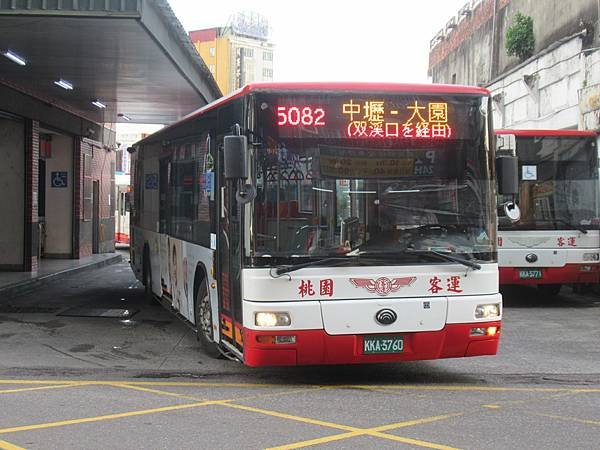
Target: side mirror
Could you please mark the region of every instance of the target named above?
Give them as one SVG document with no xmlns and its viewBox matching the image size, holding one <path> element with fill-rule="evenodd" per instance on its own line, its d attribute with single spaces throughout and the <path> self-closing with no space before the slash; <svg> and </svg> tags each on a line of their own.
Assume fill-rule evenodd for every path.
<svg viewBox="0 0 600 450">
<path fill-rule="evenodd" d="M 224 141 L 224 175 L 226 179 L 248 179 L 248 174 L 247 162 L 248 160 L 248 148 L 246 136 L 232 135 L 234 136 L 225 136 Z"/>
<path fill-rule="evenodd" d="M 518 172 L 518 158 L 515 156 L 503 155 L 496 158 L 496 170 L 498 186 L 498 193 L 502 195 L 514 195 L 518 194 L 519 181 Z"/>
<path fill-rule="evenodd" d="M 516 203 L 512 202 L 508 202 L 503 204 L 503 208 L 505 217 L 509 219 L 510 221 L 514 223 L 519 221 L 521 216 L 520 209 Z"/>
</svg>

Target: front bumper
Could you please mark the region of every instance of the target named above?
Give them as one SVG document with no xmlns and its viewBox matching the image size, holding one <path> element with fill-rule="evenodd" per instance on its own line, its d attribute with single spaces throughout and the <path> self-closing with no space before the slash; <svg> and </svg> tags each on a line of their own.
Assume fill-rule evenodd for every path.
<svg viewBox="0 0 600 450">
<path fill-rule="evenodd" d="M 368 355 L 362 354 L 364 335 L 329 335 L 323 330 L 278 330 L 260 331 L 244 328 L 244 363 L 250 366 L 282 366 L 305 365 L 377 363 L 488 355 L 495 355 L 498 349 L 501 325 L 501 321 L 459 324 L 447 324 L 441 331 L 404 333 L 395 333 L 404 336 L 404 349 L 403 353 Z M 291 335 L 296 336 L 296 344 L 279 344 L 259 342 L 259 337 L 274 336 Z M 493 336 L 470 336 L 473 327 L 498 327 L 498 332 Z"/>
<path fill-rule="evenodd" d="M 573 263 L 558 267 L 499 267 L 499 281 L 501 285 L 506 285 L 510 284 L 523 285 L 556 284 L 577 284 L 600 283 L 600 265 L 597 263 Z M 529 279 L 521 279 L 519 275 L 519 270 L 542 270 L 542 279 L 531 278 Z"/>
</svg>

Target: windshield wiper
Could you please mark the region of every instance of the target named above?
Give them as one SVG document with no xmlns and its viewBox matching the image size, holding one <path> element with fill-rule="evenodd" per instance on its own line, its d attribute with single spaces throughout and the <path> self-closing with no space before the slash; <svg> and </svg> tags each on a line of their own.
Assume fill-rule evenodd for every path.
<svg viewBox="0 0 600 450">
<path fill-rule="evenodd" d="M 463 265 L 471 268 L 475 270 L 481 270 L 481 265 L 472 261 L 467 260 L 460 257 L 445 253 L 432 250 L 408 250 L 409 253 L 429 255 L 434 255 L 440 258 L 445 260 L 459 263 Z"/>
<path fill-rule="evenodd" d="M 577 225 L 573 224 L 566 220 L 558 218 L 554 218 L 556 219 L 549 219 L 555 223 L 562 223 L 581 232 L 582 233 L 587 235 L 588 231 L 582 227 Z"/>
<path fill-rule="evenodd" d="M 481 265 L 471 261 L 449 254 L 432 250 L 412 250 L 408 249 L 404 252 L 385 252 L 377 253 L 379 252 L 362 251 L 356 254 L 356 256 L 367 256 L 371 259 L 381 259 L 386 260 L 393 259 L 397 259 L 404 254 L 419 254 L 434 255 L 439 257 L 448 261 L 457 262 L 471 268 L 477 270 L 481 270 Z"/>
<path fill-rule="evenodd" d="M 274 272 L 278 275 L 282 275 L 288 273 L 304 268 L 308 267 L 317 266 L 321 264 L 325 264 L 337 262 L 345 262 L 350 260 L 346 257 L 332 257 L 313 261 L 311 261 L 304 263 L 297 264 L 286 267 L 277 267 Z"/>
</svg>

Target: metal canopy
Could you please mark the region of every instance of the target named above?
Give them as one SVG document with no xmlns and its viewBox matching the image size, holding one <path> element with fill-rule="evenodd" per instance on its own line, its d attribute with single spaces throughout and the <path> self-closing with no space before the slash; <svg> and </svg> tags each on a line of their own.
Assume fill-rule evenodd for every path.
<svg viewBox="0 0 600 450">
<path fill-rule="evenodd" d="M 169 124 L 221 96 L 219 88 L 165 0 L 65 0 L 61 1 L 41 0 L 0 0 L 0 51 L 10 50 L 26 59 L 26 66 L 19 65 L 0 55 L 0 82 L 97 123 L 129 122 L 121 114 L 138 123 Z M 66 90 L 53 83 L 61 78 L 73 84 L 73 90 Z M 95 99 L 106 105 L 105 110 L 93 105 Z"/>
</svg>

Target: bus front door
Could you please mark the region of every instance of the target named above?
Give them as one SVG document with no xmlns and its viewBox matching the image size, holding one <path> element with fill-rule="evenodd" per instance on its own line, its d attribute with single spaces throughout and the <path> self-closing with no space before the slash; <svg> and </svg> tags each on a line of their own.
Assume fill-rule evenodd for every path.
<svg viewBox="0 0 600 450">
<path fill-rule="evenodd" d="M 220 288 L 219 294 L 220 330 L 222 340 L 241 352 L 243 348 L 241 290 L 241 211 L 235 195 L 235 182 L 223 180 L 220 191 L 220 203 L 219 236 L 218 241 Z"/>
</svg>

